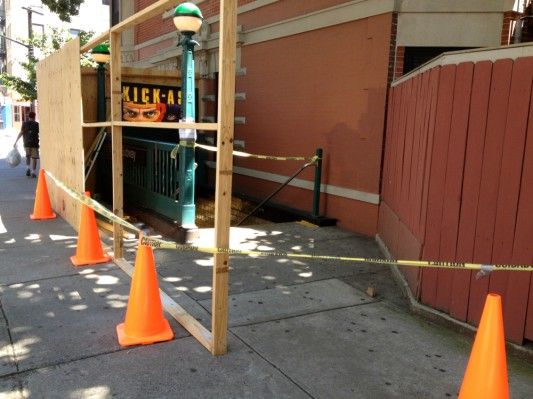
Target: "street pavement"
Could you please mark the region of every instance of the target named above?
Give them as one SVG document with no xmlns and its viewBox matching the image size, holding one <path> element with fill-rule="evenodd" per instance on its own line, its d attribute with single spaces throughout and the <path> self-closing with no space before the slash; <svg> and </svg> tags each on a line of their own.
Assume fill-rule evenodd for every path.
<svg viewBox="0 0 533 399">
<path fill-rule="evenodd" d="M 230 267 L 228 354 L 215 358 L 169 315 L 165 313 L 176 336 L 169 342 L 123 348 L 118 344 L 115 327 L 124 320 L 131 280 L 115 263 L 74 268 L 69 259 L 75 252 L 78 233 L 61 218 L 45 221 L 33 221 L 28 217 L 33 208 L 36 179 L 26 178 L 24 165 L 10 169 L 4 159 L 15 138 L 15 132 L 0 130 L 0 398 L 444 398 L 457 396 L 472 345 L 472 338 L 410 313 L 406 302 L 387 267 L 279 257 L 258 258 L 232 255 Z M 351 256 L 384 257 L 374 240 L 333 227 L 319 228 L 302 222 L 231 228 L 232 247 L 239 248 Z M 155 250 L 156 264 L 162 289 L 204 325 L 210 328 L 212 256 L 202 253 Z M 531 398 L 533 394 L 533 365 L 508 354 L 509 383 L 512 398 Z M 198 244 L 207 246 L 213 242 L 213 229 L 202 229 Z M 133 264 L 135 256 L 135 240 L 126 243 L 125 258 Z M 368 296 L 364 289 L 370 286 L 376 291 L 376 296 Z M 110 238 L 102 233 L 104 244 L 111 245 Z"/>
</svg>

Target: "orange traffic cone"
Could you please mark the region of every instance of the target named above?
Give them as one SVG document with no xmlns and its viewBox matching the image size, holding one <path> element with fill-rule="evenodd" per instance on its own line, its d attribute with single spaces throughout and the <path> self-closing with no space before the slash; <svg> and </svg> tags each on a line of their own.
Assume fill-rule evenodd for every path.
<svg viewBox="0 0 533 399">
<path fill-rule="evenodd" d="M 45 174 L 43 169 L 41 168 L 39 172 L 38 181 L 36 189 L 34 208 L 33 214 L 29 215 L 31 219 L 36 220 L 51 219 L 56 217 L 56 214 L 52 210 L 48 192 Z"/>
<path fill-rule="evenodd" d="M 125 322 L 118 325 L 117 330 L 119 344 L 123 346 L 152 343 L 171 340 L 174 335 L 172 330 L 168 322 L 164 317 L 160 297 L 158 281 L 155 266 L 153 252 L 151 247 L 139 244 L 136 257 L 135 266 L 127 309 L 126 313 Z"/>
<path fill-rule="evenodd" d="M 508 376 L 506 362 L 505 340 L 501 300 L 500 296 L 496 294 L 488 294 L 469 360 L 459 395 L 459 399 L 505 399 L 509 398 Z"/>
<path fill-rule="evenodd" d="M 95 218 L 94 211 L 86 205 L 82 205 L 80 225 L 76 254 L 70 258 L 72 263 L 76 266 L 89 265 L 109 262 L 111 258 L 104 254 L 101 243 Z M 90 198 L 90 193 L 86 191 L 85 195 Z"/>
</svg>

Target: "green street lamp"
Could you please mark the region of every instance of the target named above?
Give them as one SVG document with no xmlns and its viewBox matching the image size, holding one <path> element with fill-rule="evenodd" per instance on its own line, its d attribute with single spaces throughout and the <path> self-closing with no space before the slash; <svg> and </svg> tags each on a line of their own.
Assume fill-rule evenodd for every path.
<svg viewBox="0 0 533 399">
<path fill-rule="evenodd" d="M 101 122 L 106 120 L 106 112 L 105 89 L 105 65 L 110 59 L 110 54 L 108 46 L 105 44 L 99 44 L 92 49 L 91 54 L 91 58 L 98 64 L 97 71 L 97 121 Z"/>
<path fill-rule="evenodd" d="M 194 46 L 199 44 L 191 37 L 198 32 L 202 24 L 203 18 L 201 11 L 195 4 L 187 2 L 181 4 L 176 7 L 173 20 L 176 27 L 183 37 L 180 43 L 182 47 L 182 64 L 181 69 L 182 83 L 181 92 L 182 122 L 195 122 L 195 79 L 194 56 Z M 186 229 L 196 229 L 195 218 L 195 149 L 196 131 L 192 129 L 180 129 L 179 164 L 179 187 L 180 225 Z"/>
</svg>

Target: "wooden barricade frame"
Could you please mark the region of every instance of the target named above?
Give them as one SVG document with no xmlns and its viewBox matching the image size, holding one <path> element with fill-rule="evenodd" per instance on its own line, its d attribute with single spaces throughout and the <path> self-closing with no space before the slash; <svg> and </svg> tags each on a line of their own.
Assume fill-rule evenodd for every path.
<svg viewBox="0 0 533 399">
<path fill-rule="evenodd" d="M 215 247 L 220 248 L 229 248 L 233 159 L 234 109 L 236 42 L 236 0 L 220 0 L 220 13 L 218 111 L 219 121 L 215 123 L 123 122 L 122 117 L 121 32 L 177 6 L 182 1 L 172 0 L 160 0 L 119 23 L 81 47 L 77 38 L 64 46 L 63 54 L 54 54 L 41 62 L 38 67 L 38 87 L 40 107 L 48 119 L 48 126 L 56 125 L 57 132 L 75 132 L 74 154 L 69 155 L 76 171 L 74 180 L 65 182 L 78 191 L 84 191 L 83 160 L 83 131 L 89 128 L 111 127 L 112 161 L 113 213 L 123 218 L 123 173 L 122 150 L 122 128 L 126 126 L 172 129 L 190 128 L 217 132 L 217 153 L 215 203 Z M 166 310 L 205 347 L 215 356 L 227 353 L 229 253 L 214 253 L 211 332 L 162 292 L 162 300 Z M 84 123 L 82 119 L 81 72 L 79 65 L 79 55 L 108 40 L 110 44 L 110 71 L 111 115 L 110 121 L 90 123 Z M 127 273 L 131 275 L 133 268 L 123 257 L 122 225 L 113 223 L 113 261 Z M 63 82 L 60 90 L 70 90 L 69 95 L 63 94 L 71 102 L 70 107 L 72 114 L 58 119 L 53 116 L 54 99 L 50 96 L 58 90 L 58 81 Z M 64 197 L 58 198 L 53 204 L 75 208 L 70 213 L 69 223 L 75 223 L 78 219 L 74 215 L 79 215 L 79 204 Z M 43 156 L 52 173 L 61 171 L 61 158 L 54 160 L 55 153 Z M 61 63 L 65 62 L 64 52 L 70 53 L 69 60 L 76 59 L 79 66 L 70 68 L 66 76 L 61 71 Z M 66 175 L 58 173 L 60 179 Z M 69 108 L 64 104 L 63 111 Z M 75 104 L 81 104 L 77 110 Z M 53 68 L 47 69 L 51 63 Z"/>
</svg>

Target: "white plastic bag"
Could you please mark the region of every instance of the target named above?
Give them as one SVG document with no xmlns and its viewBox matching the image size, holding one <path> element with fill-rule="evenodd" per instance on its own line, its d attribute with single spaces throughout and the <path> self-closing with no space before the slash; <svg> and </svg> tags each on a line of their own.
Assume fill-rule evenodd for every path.
<svg viewBox="0 0 533 399">
<path fill-rule="evenodd" d="M 21 161 L 21 155 L 17 148 L 15 146 L 8 154 L 6 160 L 6 161 L 10 167 L 15 167 L 19 165 Z"/>
</svg>

